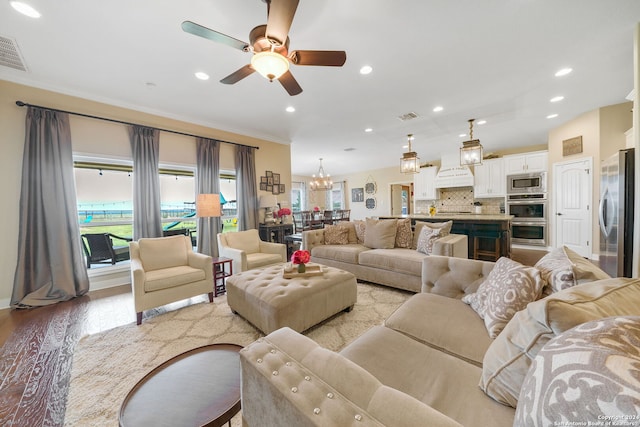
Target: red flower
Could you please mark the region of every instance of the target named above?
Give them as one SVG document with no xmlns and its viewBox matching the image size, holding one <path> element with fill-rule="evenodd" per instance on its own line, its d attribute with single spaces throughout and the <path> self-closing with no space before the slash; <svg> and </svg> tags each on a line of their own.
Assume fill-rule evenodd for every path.
<svg viewBox="0 0 640 427">
<path fill-rule="evenodd" d="M 309 262 L 310 260 L 310 252 L 306 250 L 297 250 L 292 254 L 291 261 L 294 264 L 305 264 Z"/>
<path fill-rule="evenodd" d="M 281 217 L 292 214 L 291 213 L 291 210 L 288 208 L 281 208 L 281 209 L 277 211 L 277 216 L 280 217 Z"/>
</svg>

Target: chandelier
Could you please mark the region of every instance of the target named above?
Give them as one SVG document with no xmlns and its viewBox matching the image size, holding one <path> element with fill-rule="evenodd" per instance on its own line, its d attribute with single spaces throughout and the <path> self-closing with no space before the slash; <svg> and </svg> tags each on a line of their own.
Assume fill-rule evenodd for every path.
<svg viewBox="0 0 640 427">
<path fill-rule="evenodd" d="M 460 165 L 471 165 L 482 164 L 483 154 L 483 148 L 480 143 L 479 139 L 473 140 L 473 123 L 475 119 L 469 119 L 470 132 L 469 130 L 470 139 L 463 142 L 463 147 L 460 148 Z"/>
<path fill-rule="evenodd" d="M 413 135 L 408 133 L 408 152 L 404 153 L 402 158 L 400 160 L 400 169 L 401 173 L 412 174 L 419 173 L 420 165 L 419 159 L 416 152 L 411 151 L 411 142 L 413 139 Z"/>
<path fill-rule="evenodd" d="M 314 174 L 310 183 L 310 188 L 312 191 L 323 190 L 331 190 L 333 187 L 333 183 L 331 179 L 329 174 L 326 174 L 323 168 L 322 163 L 323 158 L 320 158 L 320 165 L 317 176 Z"/>
</svg>

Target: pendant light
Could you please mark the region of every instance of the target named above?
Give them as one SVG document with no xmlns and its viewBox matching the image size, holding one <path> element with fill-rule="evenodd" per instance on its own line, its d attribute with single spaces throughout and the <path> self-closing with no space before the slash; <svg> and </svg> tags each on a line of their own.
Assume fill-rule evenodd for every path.
<svg viewBox="0 0 640 427">
<path fill-rule="evenodd" d="M 320 165 L 317 176 L 314 174 L 310 183 L 310 188 L 312 191 L 325 190 L 331 190 L 333 187 L 333 183 L 331 179 L 329 174 L 325 174 L 322 164 L 322 158 L 320 158 Z"/>
<path fill-rule="evenodd" d="M 481 144 L 479 139 L 473 140 L 473 123 L 475 119 L 470 119 L 469 122 L 470 129 L 469 134 L 471 139 L 463 142 L 463 147 L 460 148 L 460 165 L 463 166 L 482 164 L 483 154 L 483 148 Z"/>
<path fill-rule="evenodd" d="M 416 152 L 411 151 L 411 142 L 413 139 L 413 135 L 408 133 L 408 152 L 404 153 L 402 158 L 400 160 L 400 169 L 401 173 L 408 174 L 412 174 L 419 173 L 420 166 L 420 162 Z"/>
</svg>

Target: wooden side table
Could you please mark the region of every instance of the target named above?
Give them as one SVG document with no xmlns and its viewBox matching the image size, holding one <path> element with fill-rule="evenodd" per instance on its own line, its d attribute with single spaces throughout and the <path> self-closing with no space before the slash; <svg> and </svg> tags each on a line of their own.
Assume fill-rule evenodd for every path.
<svg viewBox="0 0 640 427">
<path fill-rule="evenodd" d="M 212 259 L 214 279 L 214 296 L 216 297 L 225 293 L 226 293 L 226 286 L 225 279 L 233 274 L 232 258 L 223 257 L 213 257 Z"/>
</svg>

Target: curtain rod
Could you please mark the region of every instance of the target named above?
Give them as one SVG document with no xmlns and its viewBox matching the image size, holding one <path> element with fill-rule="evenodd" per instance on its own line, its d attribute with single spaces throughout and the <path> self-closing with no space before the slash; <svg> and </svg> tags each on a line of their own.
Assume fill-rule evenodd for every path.
<svg viewBox="0 0 640 427">
<path fill-rule="evenodd" d="M 127 125 L 140 126 L 151 128 L 161 131 L 190 137 L 201 138 L 214 139 L 222 143 L 258 149 L 261 147 L 242 144 L 234 142 L 220 140 L 213 138 L 203 137 L 199 135 L 192 134 L 166 129 L 159 128 L 113 119 L 64 110 L 40 106 L 27 103 L 20 101 L 16 101 L 16 105 L 20 107 L 34 107 L 59 112 L 70 114 L 78 116 L 101 120 L 116 123 Z"/>
</svg>

